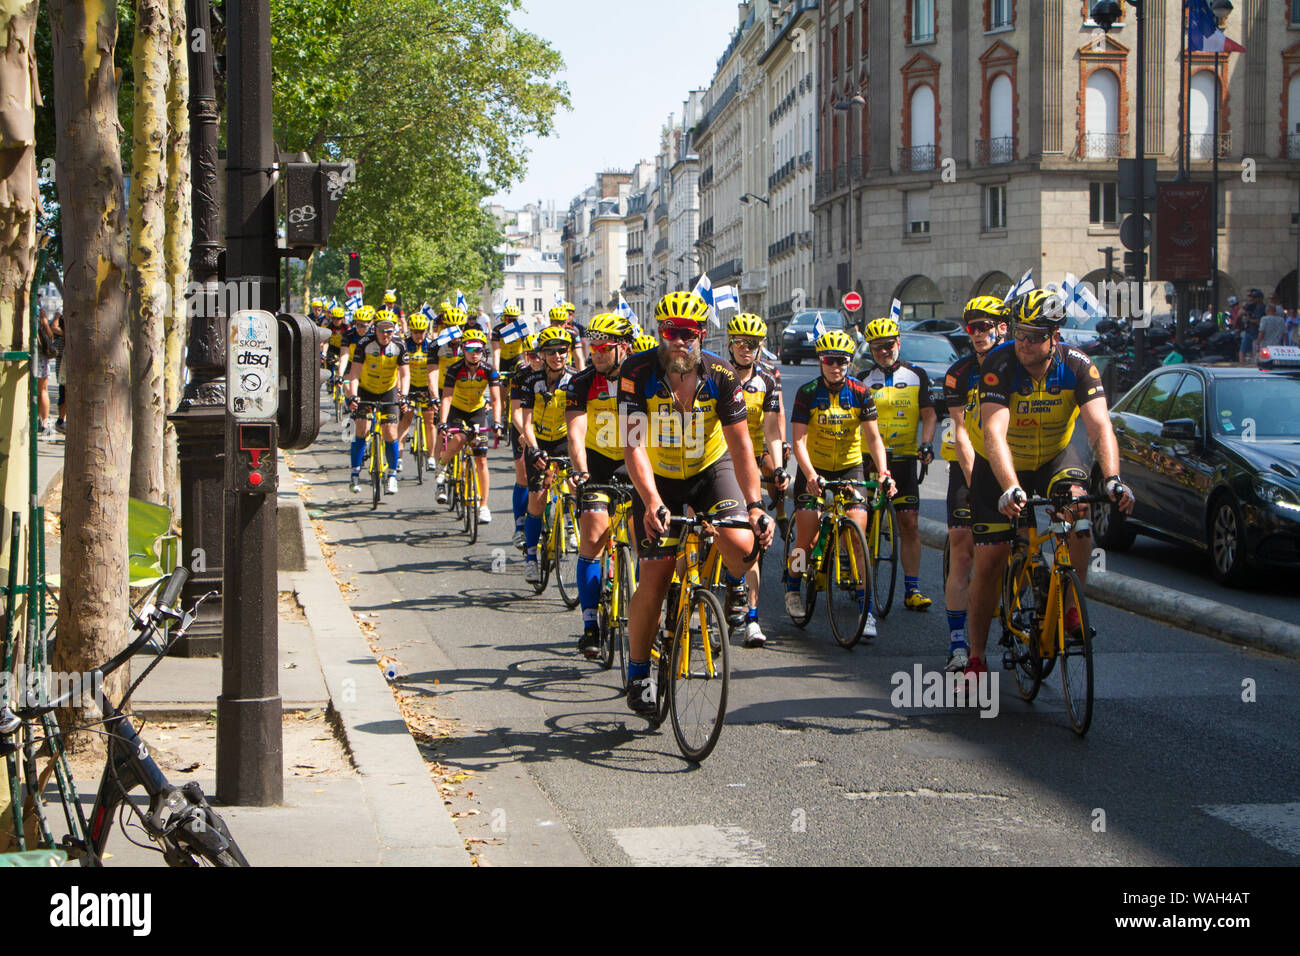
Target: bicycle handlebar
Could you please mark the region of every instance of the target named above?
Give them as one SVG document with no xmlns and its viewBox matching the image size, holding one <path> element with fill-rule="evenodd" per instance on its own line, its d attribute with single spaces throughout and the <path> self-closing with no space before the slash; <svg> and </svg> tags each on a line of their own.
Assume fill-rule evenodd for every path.
<svg viewBox="0 0 1300 956">
<path fill-rule="evenodd" d="M 1049 506 L 1058 508 L 1076 504 L 1099 504 L 1112 503 L 1110 496 L 1103 495 L 1091 495 L 1074 498 L 1045 498 L 1039 497 L 1027 498 L 1022 506 L 1030 508 L 1044 506 Z"/>
</svg>

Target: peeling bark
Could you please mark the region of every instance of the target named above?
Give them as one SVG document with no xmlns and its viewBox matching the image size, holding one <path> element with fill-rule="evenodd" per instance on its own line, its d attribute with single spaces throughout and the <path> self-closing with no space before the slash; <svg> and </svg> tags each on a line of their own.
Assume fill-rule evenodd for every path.
<svg viewBox="0 0 1300 956">
<path fill-rule="evenodd" d="M 169 414 L 177 409 L 182 396 L 184 364 L 183 347 L 188 335 L 186 304 L 181 294 L 188 280 L 192 238 L 188 99 L 189 83 L 186 37 L 185 0 L 168 0 L 171 26 L 168 56 L 167 120 L 166 271 L 172 298 L 165 325 L 165 370 L 164 375 L 165 411 Z M 181 501 L 176 431 L 172 423 L 165 423 L 163 464 L 166 499 L 176 517 Z"/>
</svg>

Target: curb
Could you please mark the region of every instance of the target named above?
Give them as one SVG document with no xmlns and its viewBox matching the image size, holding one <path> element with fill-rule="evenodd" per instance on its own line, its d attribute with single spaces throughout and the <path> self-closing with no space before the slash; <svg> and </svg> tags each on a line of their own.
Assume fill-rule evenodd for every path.
<svg viewBox="0 0 1300 956">
<path fill-rule="evenodd" d="M 470 856 L 432 779 L 373 655 L 326 564 L 302 500 L 297 496 L 292 474 L 281 461 L 280 484 L 296 515 L 306 570 L 288 575 L 311 628 L 329 697 L 353 761 L 361 777 L 363 792 L 376 829 L 382 865 L 471 866 Z M 281 518 L 281 533 L 288 529 Z"/>
<path fill-rule="evenodd" d="M 1090 573 L 1085 586 L 1085 595 L 1101 602 L 1135 614 L 1225 642 L 1300 660 L 1300 627 L 1269 617 L 1111 571 Z M 919 521 L 921 543 L 933 549 L 942 550 L 947 537 L 947 528 L 942 522 L 922 517 Z"/>
</svg>

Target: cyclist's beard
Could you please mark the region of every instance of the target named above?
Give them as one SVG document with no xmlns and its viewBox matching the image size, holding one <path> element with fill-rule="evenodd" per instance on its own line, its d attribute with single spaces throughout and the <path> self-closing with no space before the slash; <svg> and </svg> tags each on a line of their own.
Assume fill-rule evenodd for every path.
<svg viewBox="0 0 1300 956">
<path fill-rule="evenodd" d="M 669 346 L 658 349 L 662 368 L 667 372 L 680 375 L 685 375 L 690 373 L 698 366 L 700 358 L 700 350 L 699 339 L 691 343 L 689 350 L 685 356 L 676 356 Z"/>
</svg>

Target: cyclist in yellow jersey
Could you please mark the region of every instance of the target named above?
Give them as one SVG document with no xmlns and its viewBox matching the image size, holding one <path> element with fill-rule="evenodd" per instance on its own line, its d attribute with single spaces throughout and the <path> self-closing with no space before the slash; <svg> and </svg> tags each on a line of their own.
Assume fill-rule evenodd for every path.
<svg viewBox="0 0 1300 956">
<path fill-rule="evenodd" d="M 673 570 L 675 548 L 662 542 L 669 518 L 691 508 L 698 515 L 714 519 L 747 518 L 750 528 L 718 528 L 714 541 L 731 580 L 742 580 L 754 560 L 755 538 L 764 547 L 772 540 L 774 525 L 762 509 L 760 476 L 749 434 L 743 390 L 730 363 L 701 349 L 710 307 L 697 293 L 673 292 L 663 297 L 654 308 L 662 345 L 631 357 L 622 364 L 618 396 L 627 436 L 625 455 L 628 472 L 637 493 L 633 502 L 633 520 L 639 555 L 639 582 L 629 608 L 628 706 L 639 714 L 656 712 L 656 687 L 649 674 L 650 650 Z"/>
<path fill-rule="evenodd" d="M 744 392 L 750 437 L 761 473 L 777 504 L 778 524 L 784 515 L 784 499 L 789 477 L 784 469 L 784 437 L 785 419 L 780 386 L 776 376 L 758 359 L 768 330 L 765 321 L 757 314 L 739 313 L 730 320 L 727 327 L 729 351 L 738 379 Z M 766 638 L 758 621 L 758 597 L 761 585 L 761 559 L 748 570 L 745 583 L 731 582 L 729 625 L 743 631 L 745 647 L 764 647 Z"/>
<path fill-rule="evenodd" d="M 520 401 L 520 425 L 529 493 L 524 524 L 525 542 L 525 580 L 531 584 L 541 579 L 537 560 L 537 543 L 540 538 L 545 491 L 549 484 L 546 463 L 550 455 L 566 455 L 568 448 L 565 409 L 567 402 L 567 386 L 576 372 L 566 363 L 574 342 L 567 330 L 559 326 L 551 326 L 538 334 L 537 349 L 544 359 L 541 371 L 521 375 L 513 388 Z"/>
<path fill-rule="evenodd" d="M 969 483 L 975 455 L 984 453 L 978 401 L 980 370 L 985 359 L 1006 335 L 1007 304 L 996 296 L 980 296 L 970 300 L 963 311 L 966 327 L 974 352 L 961 357 L 948 369 L 944 383 L 944 400 L 950 416 L 945 425 L 940 455 L 948 462 L 947 516 L 949 555 L 945 597 L 950 636 L 949 654 L 945 670 L 961 674 L 968 663 L 967 620 L 971 567 L 974 559 Z"/>
<path fill-rule="evenodd" d="M 409 360 L 404 341 L 394 337 L 395 323 L 390 319 L 375 322 L 374 331 L 356 343 L 348 382 L 349 406 L 354 409 L 355 429 L 351 450 L 351 471 L 350 490 L 354 493 L 360 492 L 359 475 L 364 460 L 366 437 L 369 425 L 369 411 L 357 408 L 357 401 L 381 403 L 380 413 L 385 419 L 382 426 L 388 463 L 391 469 L 386 493 L 396 494 L 399 456 L 397 413 L 399 404 L 405 406 L 409 388 Z"/>
<path fill-rule="evenodd" d="M 448 306 L 440 314 L 439 326 L 434 339 L 440 339 L 450 329 L 455 328 L 461 330 L 454 337 L 438 345 L 437 360 L 438 375 L 437 380 L 437 388 L 440 395 L 444 384 L 446 370 L 460 358 L 460 335 L 466 329 L 468 317 L 465 310 Z"/>
<path fill-rule="evenodd" d="M 579 557 L 577 563 L 577 584 L 584 629 L 578 650 L 591 660 L 599 655 L 599 629 L 597 623 L 597 606 L 600 595 L 600 559 L 607 545 L 611 501 L 607 494 L 582 491 L 583 483 L 608 484 L 613 476 L 627 477 L 617 408 L 619 371 L 631 351 L 632 327 L 626 319 L 612 312 L 594 316 L 586 329 L 592 364 L 574 376 L 567 389 L 566 420 L 568 443 L 575 487 L 579 492 Z"/>
<path fill-rule="evenodd" d="M 437 421 L 440 397 L 431 391 L 429 376 L 431 359 L 436 362 L 436 348 L 428 334 L 429 320 L 425 315 L 417 312 L 408 319 L 410 333 L 405 343 L 409 357 L 410 379 L 409 397 L 411 406 L 403 410 L 400 426 L 399 445 L 404 444 L 409 433 L 414 419 L 414 403 L 420 401 L 426 403 L 422 413 L 430 449 L 436 448 Z"/>
<path fill-rule="evenodd" d="M 523 336 L 512 337 L 509 330 L 517 323 L 521 316 L 519 308 L 511 303 L 503 307 L 501 315 L 502 320 L 491 330 L 491 340 L 493 364 L 503 379 L 503 388 L 508 382 L 508 377 L 512 372 L 523 350 Z"/>
<path fill-rule="evenodd" d="M 566 303 L 552 308 L 547 315 L 552 328 L 563 328 L 569 333 L 574 344 L 568 357 L 568 363 L 576 370 L 583 370 L 587 365 L 587 356 L 580 329 L 573 318 L 575 309 L 571 303 Z"/>
<path fill-rule="evenodd" d="M 461 433 L 448 437 L 439 458 L 439 465 L 435 481 L 438 487 L 437 502 L 446 502 L 445 473 L 448 464 L 470 437 L 469 431 L 476 427 L 487 428 L 489 404 L 499 438 L 503 431 L 498 373 L 486 359 L 487 339 L 485 333 L 476 328 L 468 328 L 461 338 L 461 359 L 449 366 L 444 380 L 440 413 L 440 430 L 450 427 L 462 429 Z M 489 480 L 486 443 L 474 447 L 473 455 L 480 493 L 479 521 L 486 524 L 492 520 L 488 504 Z"/>
<path fill-rule="evenodd" d="M 800 590 L 804 568 L 818 533 L 822 479 L 864 481 L 863 445 L 876 463 L 886 461 L 885 448 L 877 426 L 877 412 L 868 387 L 848 374 L 848 364 L 856 348 L 853 339 L 843 330 L 831 329 L 819 337 L 814 344 L 820 363 L 820 377 L 800 387 L 793 402 L 791 434 L 794 458 L 798 466 L 793 492 L 795 503 L 795 545 L 789 557 L 785 606 L 793 617 L 802 617 L 805 611 Z M 871 638 L 878 634 L 869 594 L 860 593 L 859 602 L 866 601 L 867 616 L 863 634 Z M 865 533 L 868 515 L 862 502 L 849 505 L 848 513 Z M 886 467 L 877 472 L 891 498 L 897 490 Z"/>
<path fill-rule="evenodd" d="M 919 465 L 928 465 L 934 459 L 933 442 L 937 421 L 930 390 L 930 380 L 923 368 L 901 360 L 901 337 L 897 322 L 890 317 L 876 318 L 866 326 L 865 334 L 875 366 L 860 377 L 871 391 L 878 415 L 877 423 L 888 455 L 887 467 L 899 490 L 894 500 L 900 533 L 900 547 L 905 584 L 904 608 L 914 611 L 927 611 L 933 601 L 919 591 L 919 571 L 921 552 L 918 518 L 919 502 Z"/>
<path fill-rule="evenodd" d="M 522 436 L 522 410 L 523 398 L 516 385 L 527 374 L 541 371 L 543 364 L 542 358 L 537 351 L 537 334 L 528 334 L 522 341 L 522 351 L 513 376 L 508 396 L 510 421 L 510 443 L 515 472 L 515 483 L 512 499 L 515 521 L 515 530 L 512 540 L 513 545 L 521 551 L 525 550 L 525 523 L 529 491 Z"/>
<path fill-rule="evenodd" d="M 1019 516 L 1029 493 L 1049 496 L 1063 485 L 1081 495 L 1090 474 L 1086 464 L 1070 444 L 1075 418 L 1082 416 L 1093 454 L 1103 476 L 1103 489 L 1123 513 L 1131 513 L 1134 495 L 1120 479 L 1118 448 L 1098 371 L 1085 354 L 1060 342 L 1060 329 L 1066 317 L 1057 294 L 1036 288 L 1012 304 L 1014 342 L 994 349 L 981 366 L 979 394 L 984 453 L 974 457 L 970 487 L 975 553 L 969 604 L 970 655 L 965 674 L 987 672 L 985 657 L 990 622 L 997 604 L 997 592 L 1014 533 L 1012 522 Z M 1071 559 L 1081 579 L 1086 579 L 1093 544 L 1085 506 L 1074 506 L 1082 517 L 1069 544 Z M 1077 608 L 1068 608 L 1064 617 L 1067 630 L 1073 633 L 1081 626 Z"/>
</svg>

